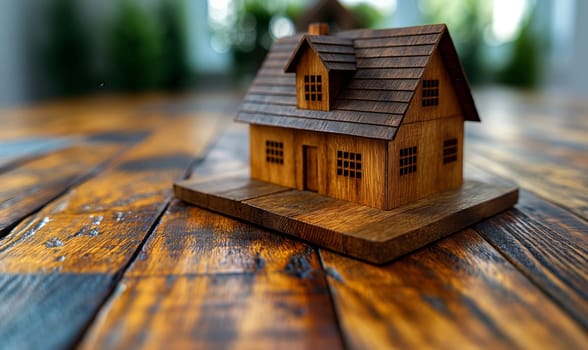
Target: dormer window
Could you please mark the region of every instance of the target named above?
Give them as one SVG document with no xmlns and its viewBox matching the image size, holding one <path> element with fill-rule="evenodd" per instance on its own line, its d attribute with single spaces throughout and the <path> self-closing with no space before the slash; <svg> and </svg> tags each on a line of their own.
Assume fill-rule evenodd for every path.
<svg viewBox="0 0 588 350">
<path fill-rule="evenodd" d="M 328 26 L 324 24 L 311 24 L 308 33 L 301 38 L 288 60 L 284 68 L 285 73 L 296 73 L 296 94 L 297 108 L 322 111 L 330 111 L 337 95 L 348 79 L 352 77 L 356 70 L 356 58 L 352 40 L 346 37 L 332 36 L 328 35 Z"/>
<path fill-rule="evenodd" d="M 322 75 L 304 75 L 305 95 L 305 101 L 322 101 Z"/>
</svg>

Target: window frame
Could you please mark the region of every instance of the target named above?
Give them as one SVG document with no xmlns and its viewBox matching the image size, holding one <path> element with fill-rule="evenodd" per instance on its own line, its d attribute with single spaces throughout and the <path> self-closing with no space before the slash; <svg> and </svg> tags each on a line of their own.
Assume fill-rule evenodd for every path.
<svg viewBox="0 0 588 350">
<path fill-rule="evenodd" d="M 363 178 L 362 154 L 357 152 L 351 152 L 347 151 L 337 150 L 336 157 L 336 162 L 337 176 L 342 176 L 352 178 L 359 180 Z"/>
<path fill-rule="evenodd" d="M 303 84 L 304 82 L 304 95 L 305 101 L 310 102 L 322 102 L 323 93 L 322 84 L 322 74 L 305 74 Z"/>
<path fill-rule="evenodd" d="M 284 150 L 283 142 L 279 141 L 271 140 L 265 140 L 266 154 L 266 163 L 282 165 L 284 164 L 283 148 Z"/>
<path fill-rule="evenodd" d="M 444 165 L 452 163 L 457 161 L 458 155 L 458 139 L 456 138 L 452 138 L 448 139 L 443 140 L 443 163 Z"/>
<path fill-rule="evenodd" d="M 409 147 L 401 148 L 399 152 L 399 176 L 407 175 L 412 173 L 416 173 L 417 169 L 417 154 L 418 150 L 417 146 L 411 146 Z"/>
</svg>

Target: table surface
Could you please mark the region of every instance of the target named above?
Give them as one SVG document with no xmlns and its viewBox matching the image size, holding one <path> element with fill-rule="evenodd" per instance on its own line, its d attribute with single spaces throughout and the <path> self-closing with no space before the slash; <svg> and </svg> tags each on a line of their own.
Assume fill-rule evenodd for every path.
<svg viewBox="0 0 588 350">
<path fill-rule="evenodd" d="M 231 123 L 241 96 L 231 93 L 204 93 L 170 96 L 94 97 L 0 110 L 0 348 L 163 348 L 174 347 L 313 348 L 533 348 L 579 349 L 588 345 L 588 102 L 552 95 L 490 89 L 477 91 L 476 99 L 483 122 L 466 125 L 466 174 L 475 172 L 495 181 L 514 181 L 520 186 L 520 202 L 511 209 L 383 266 L 375 266 L 325 250 L 291 238 L 185 204 L 172 197 L 173 181 L 211 171 L 220 159 L 227 173 L 247 168 L 247 127 Z"/>
</svg>

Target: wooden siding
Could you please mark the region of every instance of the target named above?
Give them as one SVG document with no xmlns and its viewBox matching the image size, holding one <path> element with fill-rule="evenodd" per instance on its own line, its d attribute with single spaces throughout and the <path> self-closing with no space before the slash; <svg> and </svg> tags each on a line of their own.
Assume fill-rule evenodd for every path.
<svg viewBox="0 0 588 350">
<path fill-rule="evenodd" d="M 342 135 L 334 135 L 308 131 L 303 131 L 284 128 L 251 125 L 250 129 L 251 165 L 251 178 L 266 181 L 300 190 L 305 190 L 305 173 L 306 167 L 304 153 L 305 146 L 316 147 L 316 172 L 319 176 L 316 180 L 317 193 L 339 199 L 351 201 L 372 207 L 386 209 L 387 204 L 386 185 L 387 161 L 387 142 Z M 360 179 L 337 175 L 337 151 L 359 153 L 362 157 L 362 175 Z M 284 142 L 284 164 L 266 163 L 265 158 L 265 140 Z"/>
<path fill-rule="evenodd" d="M 306 49 L 301 55 L 296 70 L 296 90 L 297 108 L 315 110 L 330 111 L 329 96 L 329 75 L 327 70 L 316 53 L 310 49 Z M 305 99 L 305 83 L 304 79 L 306 75 L 321 76 L 321 101 L 313 101 Z"/>
<path fill-rule="evenodd" d="M 294 141 L 293 132 L 287 129 L 257 125 L 250 125 L 250 159 L 251 177 L 257 179 L 293 188 L 296 187 L 295 170 Z M 283 142 L 283 164 L 271 163 L 266 161 L 266 140 Z"/>
<path fill-rule="evenodd" d="M 423 74 L 407 112 L 403 120 L 403 124 L 411 123 L 428 120 L 459 115 L 463 115 L 450 77 L 439 52 L 436 50 L 433 54 L 430 62 L 427 66 Z M 423 80 L 439 80 L 439 101 L 438 105 L 430 106 L 423 106 L 422 103 Z"/>
<path fill-rule="evenodd" d="M 326 194 L 334 198 L 346 200 L 376 208 L 385 209 L 387 204 L 386 175 L 387 161 L 386 157 L 387 151 L 386 146 L 386 142 L 342 135 L 327 135 L 327 188 Z M 337 151 L 360 153 L 362 158 L 362 175 L 360 179 L 337 175 Z"/>
<path fill-rule="evenodd" d="M 449 118 L 436 119 L 403 125 L 394 141 L 388 143 L 388 183 L 389 187 L 388 200 L 388 210 L 443 190 L 459 187 L 462 183 L 463 151 L 463 116 L 456 116 Z M 417 146 L 417 167 L 416 172 L 400 176 L 399 161 L 400 149 Z M 443 140 L 457 138 L 457 160 L 451 163 L 443 164 Z"/>
</svg>

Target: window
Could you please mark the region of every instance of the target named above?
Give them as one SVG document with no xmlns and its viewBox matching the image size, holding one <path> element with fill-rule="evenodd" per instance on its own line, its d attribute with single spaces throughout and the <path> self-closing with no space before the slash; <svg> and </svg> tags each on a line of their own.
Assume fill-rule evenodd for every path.
<svg viewBox="0 0 588 350">
<path fill-rule="evenodd" d="M 266 143 L 266 162 L 270 163 L 283 164 L 283 142 L 280 142 L 267 140 Z"/>
<path fill-rule="evenodd" d="M 416 172 L 417 158 L 417 146 L 412 147 L 404 148 L 400 150 L 400 176 Z"/>
<path fill-rule="evenodd" d="M 455 162 L 457 159 L 457 140 L 458 139 L 454 138 L 453 139 L 449 139 L 444 141 L 443 144 L 443 163 L 446 164 L 451 162 Z"/>
<path fill-rule="evenodd" d="M 437 106 L 439 103 L 439 80 L 423 80 L 422 89 L 422 107 L 431 106 Z"/>
<path fill-rule="evenodd" d="M 337 151 L 337 175 L 349 177 L 359 179 L 361 179 L 362 175 L 362 158 L 361 153 L 356 153 L 340 151 Z"/>
<path fill-rule="evenodd" d="M 305 75 L 304 78 L 305 100 L 308 101 L 322 101 L 322 75 Z"/>
</svg>

